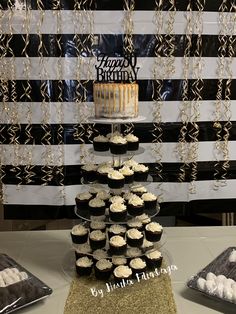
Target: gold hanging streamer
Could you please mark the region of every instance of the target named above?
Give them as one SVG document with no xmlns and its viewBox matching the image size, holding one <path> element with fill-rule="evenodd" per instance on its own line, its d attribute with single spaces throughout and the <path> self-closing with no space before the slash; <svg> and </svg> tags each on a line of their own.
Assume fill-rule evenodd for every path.
<svg viewBox="0 0 236 314">
<path fill-rule="evenodd" d="M 227 186 L 227 174 L 230 166 L 229 159 L 229 151 L 228 144 L 230 133 L 230 129 L 232 128 L 231 117 L 231 101 L 230 103 L 231 96 L 232 74 L 232 64 L 234 53 L 234 44 L 235 40 L 233 35 L 235 34 L 235 5 L 232 3 L 229 11 L 228 8 L 228 1 L 223 0 L 219 8 L 219 34 L 218 39 L 219 43 L 218 56 L 218 66 L 217 70 L 218 78 L 216 101 L 214 114 L 215 118 L 213 125 L 216 133 L 215 152 L 217 160 L 214 166 L 215 170 L 214 177 L 215 180 L 213 189 L 218 190 L 220 186 Z M 232 13 L 229 20 L 225 14 L 228 11 Z M 228 77 L 228 79 L 224 80 L 224 76 Z M 220 120 L 226 121 L 224 123 Z M 223 158 L 222 162 L 219 160 Z"/>
<path fill-rule="evenodd" d="M 188 151 L 189 146 L 187 140 L 188 128 L 188 124 L 190 120 L 191 112 L 191 105 L 189 101 L 189 92 L 190 88 L 189 84 L 190 62 L 190 56 L 192 44 L 193 22 L 192 5 L 192 1 L 190 0 L 187 8 L 186 17 L 187 21 L 186 30 L 186 42 L 184 52 L 183 63 L 183 72 L 182 95 L 182 101 L 180 111 L 180 117 L 182 124 L 179 135 L 177 148 L 179 159 L 183 163 L 180 168 L 179 178 L 178 178 L 180 182 L 184 182 L 186 179 L 186 172 L 189 168 Z"/>
<path fill-rule="evenodd" d="M 163 172 L 162 157 L 162 144 L 163 132 L 161 124 L 162 120 L 161 113 L 161 109 L 163 105 L 162 91 L 164 82 L 165 79 L 171 76 L 175 71 L 174 62 L 175 61 L 174 54 L 175 45 L 174 44 L 173 27 L 175 19 L 176 9 L 174 0 L 170 0 L 170 5 L 168 13 L 168 20 L 164 23 L 163 0 L 155 0 L 155 13 L 154 22 L 156 26 L 155 37 L 156 41 L 155 52 L 155 57 L 153 73 L 155 83 L 153 87 L 153 93 L 152 97 L 154 102 L 153 109 L 153 120 L 154 128 L 152 132 L 154 138 L 152 151 L 156 159 L 156 173 L 161 183 L 163 182 L 163 177 L 162 170 Z M 161 190 L 161 184 L 157 187 Z M 163 36 L 163 32 L 165 33 Z"/>
<path fill-rule="evenodd" d="M 195 182 L 197 179 L 198 168 L 197 164 L 198 158 L 198 151 L 199 145 L 198 141 L 199 131 L 198 121 L 200 116 L 199 107 L 202 97 L 201 93 L 204 85 L 202 77 L 202 70 L 203 66 L 202 55 L 202 39 L 203 23 L 202 16 L 205 5 L 205 0 L 197 0 L 195 3 L 197 10 L 195 13 L 195 31 L 197 34 L 196 45 L 196 49 L 194 49 L 193 66 L 193 79 L 194 79 L 191 90 L 192 90 L 193 98 L 191 102 L 191 118 L 190 123 L 189 136 L 191 140 L 189 150 L 189 159 L 191 162 L 190 185 L 190 193 L 196 193 L 196 189 Z"/>
<path fill-rule="evenodd" d="M 124 0 L 123 4 L 124 16 L 123 24 L 124 26 L 124 44 L 123 42 L 124 48 L 123 46 L 125 55 L 130 55 L 134 54 L 134 50 L 133 34 L 134 28 L 133 15 L 135 7 L 135 0 Z M 128 124 L 124 124 L 125 129 L 124 130 L 124 134 L 134 133 L 134 124 L 132 123 L 126 123 Z"/>
</svg>

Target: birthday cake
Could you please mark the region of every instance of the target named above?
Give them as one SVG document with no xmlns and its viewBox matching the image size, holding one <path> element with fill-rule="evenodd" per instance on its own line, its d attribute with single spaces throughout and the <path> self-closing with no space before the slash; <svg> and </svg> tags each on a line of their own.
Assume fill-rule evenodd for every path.
<svg viewBox="0 0 236 314">
<path fill-rule="evenodd" d="M 138 116 L 138 84 L 134 83 L 94 83 L 93 88 L 93 94 L 95 109 L 95 118 L 108 118 L 112 119 L 119 118 L 134 118 Z"/>
</svg>

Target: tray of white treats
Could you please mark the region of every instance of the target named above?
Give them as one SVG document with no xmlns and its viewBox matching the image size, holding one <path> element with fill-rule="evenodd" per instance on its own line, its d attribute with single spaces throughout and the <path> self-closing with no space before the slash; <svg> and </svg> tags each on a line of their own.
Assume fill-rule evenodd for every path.
<svg viewBox="0 0 236 314">
<path fill-rule="evenodd" d="M 187 282 L 187 286 L 200 292 L 207 296 L 209 296 L 214 299 L 232 303 L 236 305 L 236 247 L 229 247 L 224 251 L 209 264 L 204 268 L 200 271 Z"/>
<path fill-rule="evenodd" d="M 10 257 L 8 255 L 0 253 L 0 314 L 10 313 L 19 309 L 27 306 L 35 302 L 45 298 L 52 293 L 52 289 L 40 280 Z"/>
</svg>

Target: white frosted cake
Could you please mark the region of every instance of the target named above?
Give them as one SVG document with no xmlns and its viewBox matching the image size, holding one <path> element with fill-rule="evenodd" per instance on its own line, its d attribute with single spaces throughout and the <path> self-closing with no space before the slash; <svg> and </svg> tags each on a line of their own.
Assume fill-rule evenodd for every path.
<svg viewBox="0 0 236 314">
<path fill-rule="evenodd" d="M 95 83 L 93 86 L 93 94 L 95 109 L 95 118 L 109 118 L 111 119 L 116 118 L 134 118 L 138 116 L 138 84 L 134 83 Z"/>
</svg>

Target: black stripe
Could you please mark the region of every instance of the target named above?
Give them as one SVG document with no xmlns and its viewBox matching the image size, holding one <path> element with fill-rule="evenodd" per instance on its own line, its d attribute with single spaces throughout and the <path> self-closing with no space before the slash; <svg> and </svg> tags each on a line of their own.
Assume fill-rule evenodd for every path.
<svg viewBox="0 0 236 314">
<path fill-rule="evenodd" d="M 94 127 L 92 124 L 74 125 L 58 125 L 60 124 L 45 125 L 33 124 L 30 129 L 31 138 L 28 137 L 27 129 L 27 124 L 16 125 L 4 124 L 0 124 L 1 133 L 0 134 L 0 143 L 5 144 L 16 144 L 16 138 L 19 144 L 55 145 L 62 144 L 78 144 L 83 142 L 87 144 L 92 143 L 93 137 L 99 134 L 105 135 L 111 132 L 111 126 L 104 124 L 96 124 Z M 150 143 L 156 141 L 157 137 L 161 136 L 162 142 L 178 142 L 179 137 L 182 125 L 180 122 L 161 123 L 160 126 L 162 133 L 155 131 L 155 124 L 151 123 L 134 123 L 134 134 L 139 137 L 140 143 Z M 217 141 L 216 131 L 213 127 L 213 122 L 198 122 L 197 124 L 199 132 L 197 139 L 202 142 L 207 141 Z M 196 130 L 192 124 L 188 124 L 187 126 L 186 142 L 194 142 L 191 136 Z M 232 124 L 229 130 L 230 135 L 228 140 L 232 141 L 236 141 L 236 121 L 231 121 Z M 222 140 L 225 133 L 224 126 L 227 130 L 226 122 L 222 122 L 222 132 L 220 133 Z M 77 140 L 75 132 L 78 131 L 81 135 L 82 140 Z M 125 126 L 122 124 L 121 131 L 125 130 Z M 60 128 L 62 128 L 60 136 L 59 135 Z"/>
<path fill-rule="evenodd" d="M 104 51 L 110 57 L 124 56 L 124 34 L 95 34 L 98 38 L 98 45 L 93 47 L 93 55 L 91 51 L 91 35 L 57 34 L 42 34 L 41 38 L 36 34 L 29 34 L 26 41 L 26 35 L 16 34 L 12 35 L 8 34 L 3 37 L 2 42 L 2 47 L 8 47 L 1 51 L 0 52 L 0 56 L 6 53 L 7 58 L 13 56 L 18 57 L 23 57 L 27 56 L 32 57 L 38 57 L 42 56 L 47 57 L 67 57 L 67 58 L 80 56 L 82 53 L 88 57 L 95 56 Z M 135 53 L 137 57 L 155 57 L 155 47 L 160 44 L 164 46 L 160 51 L 160 56 L 169 56 L 180 57 L 184 56 L 184 52 L 186 45 L 186 34 L 169 36 L 164 34 L 156 39 L 154 34 L 133 34 L 133 40 Z M 218 57 L 219 39 L 217 35 L 202 35 L 202 57 Z M 192 35 L 190 52 L 190 56 L 194 56 L 196 52 L 199 52 L 196 46 L 197 42 L 197 35 Z M 168 44 L 168 40 L 172 38 L 174 47 L 175 47 L 173 53 L 169 51 Z M 229 56 L 228 45 L 223 55 Z M 229 36 L 224 36 L 224 40 L 228 41 Z M 28 40 L 28 44 L 25 50 L 25 44 Z M 83 47 L 79 45 L 83 41 Z M 86 51 L 84 51 L 84 47 L 88 47 Z M 233 36 L 233 40 L 235 41 L 236 36 Z M 60 43 L 60 47 L 58 47 L 58 42 Z M 40 44 L 42 40 L 43 45 Z"/>
<path fill-rule="evenodd" d="M 5 95 L 5 99 L 7 98 L 10 103 L 10 101 L 21 102 L 30 102 L 28 101 L 37 102 L 55 102 L 59 101 L 68 102 L 74 102 L 77 98 L 77 91 L 78 81 L 74 80 L 59 81 L 57 80 L 45 80 L 47 81 L 33 80 L 29 81 L 25 80 L 19 80 L 15 81 L 8 81 L 6 88 L 8 91 Z M 172 79 L 160 81 L 162 87 L 161 91 L 162 99 L 168 101 L 182 101 L 182 96 L 183 80 Z M 151 101 L 157 97 L 155 94 L 158 91 L 157 82 L 152 80 L 138 80 L 139 88 L 139 101 Z M 218 79 L 204 79 L 202 82 L 203 86 L 202 93 L 201 91 L 202 100 L 215 100 L 216 98 Z M 93 81 L 80 81 L 81 85 L 78 89 L 78 93 L 83 95 L 85 91 L 81 88 L 82 84 L 87 91 L 87 98 L 82 101 L 93 101 Z M 188 92 L 189 100 L 193 100 L 196 97 L 193 92 L 195 91 L 194 84 L 196 80 L 188 79 Z M 236 79 L 233 79 L 231 86 L 231 100 L 236 100 Z M 224 92 L 227 80 L 223 80 L 222 99 L 226 98 Z M 3 101 L 3 86 L 0 86 L 0 101 Z M 61 91 L 63 93 L 59 99 Z M 49 89 L 51 93 L 47 93 Z M 27 93 L 24 91 L 28 89 Z M 153 97 L 153 90 L 155 95 Z M 44 98 L 42 95 L 43 92 Z"/>
<path fill-rule="evenodd" d="M 61 0 L 58 8 L 54 5 L 52 0 L 45 0 L 39 1 L 35 0 L 31 0 L 28 5 L 29 8 L 35 10 L 41 9 L 48 10 L 54 9 L 68 10 L 72 10 L 79 5 L 74 5 L 80 3 L 80 9 L 83 10 L 91 9 L 94 10 L 107 10 L 111 11 L 116 10 L 123 10 L 124 6 L 124 0 L 90 0 L 82 2 L 83 1 L 73 0 L 68 1 L 66 0 Z M 146 1 L 140 0 L 135 0 L 135 10 L 154 10 L 156 6 L 155 4 L 156 0 L 150 0 Z M 177 11 L 183 11 L 187 10 L 188 5 L 190 1 L 193 11 L 198 9 L 197 5 L 195 1 L 187 0 L 175 0 L 175 6 Z M 220 0 L 206 0 L 204 8 L 205 11 L 218 11 L 220 5 L 222 1 Z M 8 0 L 2 0 L 0 7 L 5 10 L 9 7 L 12 7 Z M 164 1 L 164 2 L 161 8 L 164 11 L 171 9 L 170 1 Z M 230 10 L 231 2 L 232 1 L 228 1 L 227 6 L 227 10 Z M 41 2 L 43 5 L 42 7 Z M 200 2 L 203 3 L 203 1 Z"/>
<path fill-rule="evenodd" d="M 30 167 L 22 166 L 15 167 L 13 166 L 2 166 L 3 174 L 4 174 L 3 181 L 4 184 L 10 184 L 15 185 L 19 184 L 26 185 L 41 185 L 45 183 L 43 177 L 46 172 L 51 170 L 51 181 L 47 183 L 50 186 L 60 186 L 63 181 L 64 186 L 73 185 L 78 185 L 82 184 L 82 178 L 81 165 L 68 165 L 60 168 L 56 166 L 51 167 L 35 166 Z M 153 182 L 178 182 L 179 180 L 180 167 L 184 167 L 182 163 L 162 163 L 160 169 L 160 165 L 156 163 L 145 163 L 149 168 L 149 172 Z M 217 167 L 218 171 L 217 177 L 215 177 L 216 169 L 216 162 L 210 161 L 206 162 L 197 162 L 197 180 L 202 181 L 208 180 L 221 179 L 221 175 L 223 175 L 222 168 L 222 163 L 221 161 Z M 236 179 L 236 161 L 229 161 L 229 168 L 227 174 L 227 179 Z M 186 172 L 185 182 L 190 182 L 193 166 L 190 162 L 185 168 Z M 27 182 L 28 175 L 29 173 L 33 174 L 30 177 L 31 181 Z"/>
<path fill-rule="evenodd" d="M 187 217 L 193 214 L 200 213 L 214 213 L 235 212 L 236 202 L 236 198 L 232 199 L 216 199 L 200 200 L 188 202 L 164 202 L 160 204 L 160 211 L 158 216 L 183 216 Z M 74 219 L 78 218 L 74 213 L 74 206 L 57 206 L 35 205 L 21 205 L 15 204 L 13 205 L 4 205 L 4 219 L 25 219 L 29 220 L 56 219 L 60 219 L 65 218 Z"/>
</svg>

